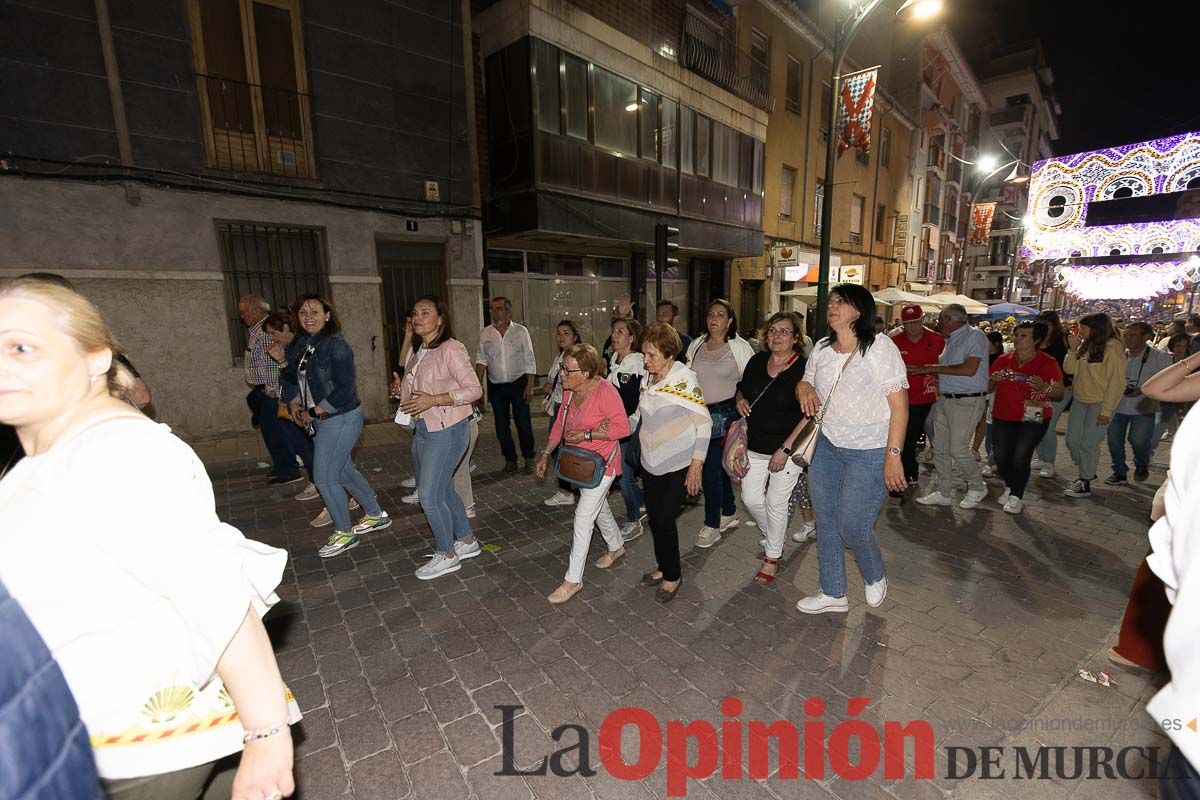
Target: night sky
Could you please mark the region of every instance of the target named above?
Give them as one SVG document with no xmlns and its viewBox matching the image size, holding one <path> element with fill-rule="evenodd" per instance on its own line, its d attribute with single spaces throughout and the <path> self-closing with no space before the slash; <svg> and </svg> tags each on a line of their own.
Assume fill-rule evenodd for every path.
<svg viewBox="0 0 1200 800">
<path fill-rule="evenodd" d="M 1053 143 L 1055 153 L 1060 155 L 1157 138 L 1200 128 L 1200 42 L 1194 34 L 1195 4 L 1184 2 L 1141 2 L 1081 0 L 945 0 L 944 22 L 952 28 L 970 59 L 991 34 L 1015 41 L 1040 37 L 1054 74 L 1055 87 L 1062 110 L 1059 139 Z"/>
</svg>

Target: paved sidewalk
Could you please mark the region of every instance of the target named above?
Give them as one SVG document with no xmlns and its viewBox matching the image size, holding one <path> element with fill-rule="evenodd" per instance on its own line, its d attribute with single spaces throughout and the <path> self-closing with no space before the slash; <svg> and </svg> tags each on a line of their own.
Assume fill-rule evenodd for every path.
<svg viewBox="0 0 1200 800">
<path fill-rule="evenodd" d="M 846 717 L 849 697 L 868 697 L 867 722 L 929 720 L 937 737 L 935 781 L 887 781 L 881 766 L 864 781 L 782 779 L 773 755 L 769 779 L 688 781 L 690 798 L 1152 797 L 1151 781 L 948 781 L 943 747 L 949 745 L 1156 745 L 1167 749 L 1142 709 L 1156 687 L 1146 678 L 1109 667 L 1105 658 L 1136 567 L 1145 552 L 1149 501 L 1164 471 L 1156 464 L 1149 483 L 1098 489 L 1092 500 L 1070 501 L 1060 491 L 1074 471 L 1061 453 L 1062 478 L 1033 481 L 1044 496 L 1017 518 L 1002 513 L 995 501 L 1001 487 L 977 510 L 931 509 L 887 499 L 878 529 L 888 569 L 889 595 L 881 609 L 868 609 L 850 551 L 850 614 L 803 617 L 793 604 L 818 585 L 815 544 L 787 545 L 780 577 L 771 587 L 754 586 L 761 534 L 745 522 L 710 551 L 694 548 L 702 513 L 689 507 L 680 520 L 685 579 L 676 602 L 660 606 L 637 579 L 654 565 L 649 534 L 631 544 L 629 556 L 608 572 L 591 566 L 604 547 L 595 537 L 582 594 L 561 608 L 544 600 L 562 579 L 570 542 L 571 508 L 547 508 L 541 502 L 553 489 L 527 476 L 507 476 L 486 416 L 476 455 L 477 535 L 500 549 L 464 563 L 462 571 L 427 583 L 412 576 L 431 548 L 431 535 L 418 507 L 400 503 L 409 463 L 407 435 L 391 424 L 369 425 L 356 460 L 396 523 L 341 557 L 322 561 L 314 553 L 331 529 L 314 530 L 305 523 L 321 506 L 291 499 L 300 487 L 268 487 L 261 443 L 255 436 L 194 445 L 212 474 L 220 516 L 252 537 L 289 550 L 291 557 L 280 592 L 283 602 L 267 619 L 283 673 L 305 712 L 297 751 L 298 795 L 306 800 L 416 798 L 423 800 L 537 798 L 665 798 L 664 765 L 643 781 L 619 782 L 599 765 L 598 736 L 603 717 L 621 706 L 640 706 L 666 719 L 726 721 L 720 702 L 733 694 L 744 701 L 743 719 L 809 721 L 803 701 L 818 696 L 827 702 L 826 734 Z M 496 705 L 522 705 L 513 725 L 516 761 L 523 768 L 576 741 L 571 731 L 556 745 L 548 734 L 566 722 L 589 731 L 593 777 L 499 777 L 501 718 Z M 1118 685 L 1106 689 L 1079 679 L 1077 669 L 1110 670 Z M 1061 731 L 1060 719 L 1102 720 L 1103 731 Z"/>
</svg>

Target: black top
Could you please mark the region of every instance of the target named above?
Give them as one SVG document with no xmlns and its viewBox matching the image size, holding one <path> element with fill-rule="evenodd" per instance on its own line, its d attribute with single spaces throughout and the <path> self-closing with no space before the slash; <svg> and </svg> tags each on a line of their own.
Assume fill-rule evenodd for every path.
<svg viewBox="0 0 1200 800">
<path fill-rule="evenodd" d="M 24 453 L 15 431 L 14 427 L 4 424 L 0 424 L 0 478 L 15 465 L 22 458 Z"/>
<path fill-rule="evenodd" d="M 1064 377 L 1064 386 L 1069 388 L 1072 384 L 1072 377 L 1063 370 L 1063 366 L 1068 350 L 1064 342 L 1060 340 L 1045 347 L 1042 351 L 1055 359 L 1063 373 Z"/>
<path fill-rule="evenodd" d="M 743 398 L 753 406 L 748 423 L 748 443 L 750 451 L 769 456 L 779 448 L 804 416 L 796 397 L 796 387 L 803 378 L 806 364 L 804 357 L 797 356 L 794 362 L 772 382 L 767 370 L 770 353 L 766 351 L 754 354 L 747 364 L 737 388 Z"/>
</svg>

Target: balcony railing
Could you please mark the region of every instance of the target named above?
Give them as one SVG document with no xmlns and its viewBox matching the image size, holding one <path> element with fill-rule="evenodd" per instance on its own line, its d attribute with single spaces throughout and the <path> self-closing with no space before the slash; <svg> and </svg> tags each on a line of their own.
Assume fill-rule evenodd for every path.
<svg viewBox="0 0 1200 800">
<path fill-rule="evenodd" d="M 691 14 L 687 14 L 685 18 L 682 54 L 683 66 L 768 112 L 774 111 L 774 99 L 771 93 L 769 71 L 766 66 L 753 60 L 747 52 L 740 50 L 717 30 Z"/>
<path fill-rule="evenodd" d="M 939 226 L 941 217 L 941 210 L 939 206 L 930 204 L 925 206 L 923 220 L 923 224 L 930 224 L 935 226 Z"/>
<path fill-rule="evenodd" d="M 229 171 L 266 173 L 289 177 L 312 178 L 309 129 L 310 96 L 293 90 L 269 87 L 208 75 L 197 74 L 196 78 L 202 101 L 207 105 L 210 129 L 207 133 L 211 147 L 212 167 Z"/>
<path fill-rule="evenodd" d="M 1022 124 L 1026 121 L 1027 106 L 1016 106 L 993 112 L 989 116 L 989 123 L 993 128 L 1013 124 Z"/>
</svg>

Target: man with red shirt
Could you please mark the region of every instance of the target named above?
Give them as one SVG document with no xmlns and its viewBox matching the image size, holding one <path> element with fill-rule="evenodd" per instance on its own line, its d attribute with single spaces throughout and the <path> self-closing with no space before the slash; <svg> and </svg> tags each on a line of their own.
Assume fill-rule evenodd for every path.
<svg viewBox="0 0 1200 800">
<path fill-rule="evenodd" d="M 917 485 L 919 469 L 916 458 L 916 445 L 924 431 L 927 420 L 938 394 L 938 376 L 934 374 L 915 374 L 909 373 L 909 414 L 905 440 L 901 457 L 906 477 L 910 486 Z M 906 366 L 937 364 L 945 345 L 945 337 L 923 325 L 923 310 L 916 304 L 905 306 L 901 312 L 903 329 L 890 336 L 899 350 Z"/>
</svg>

